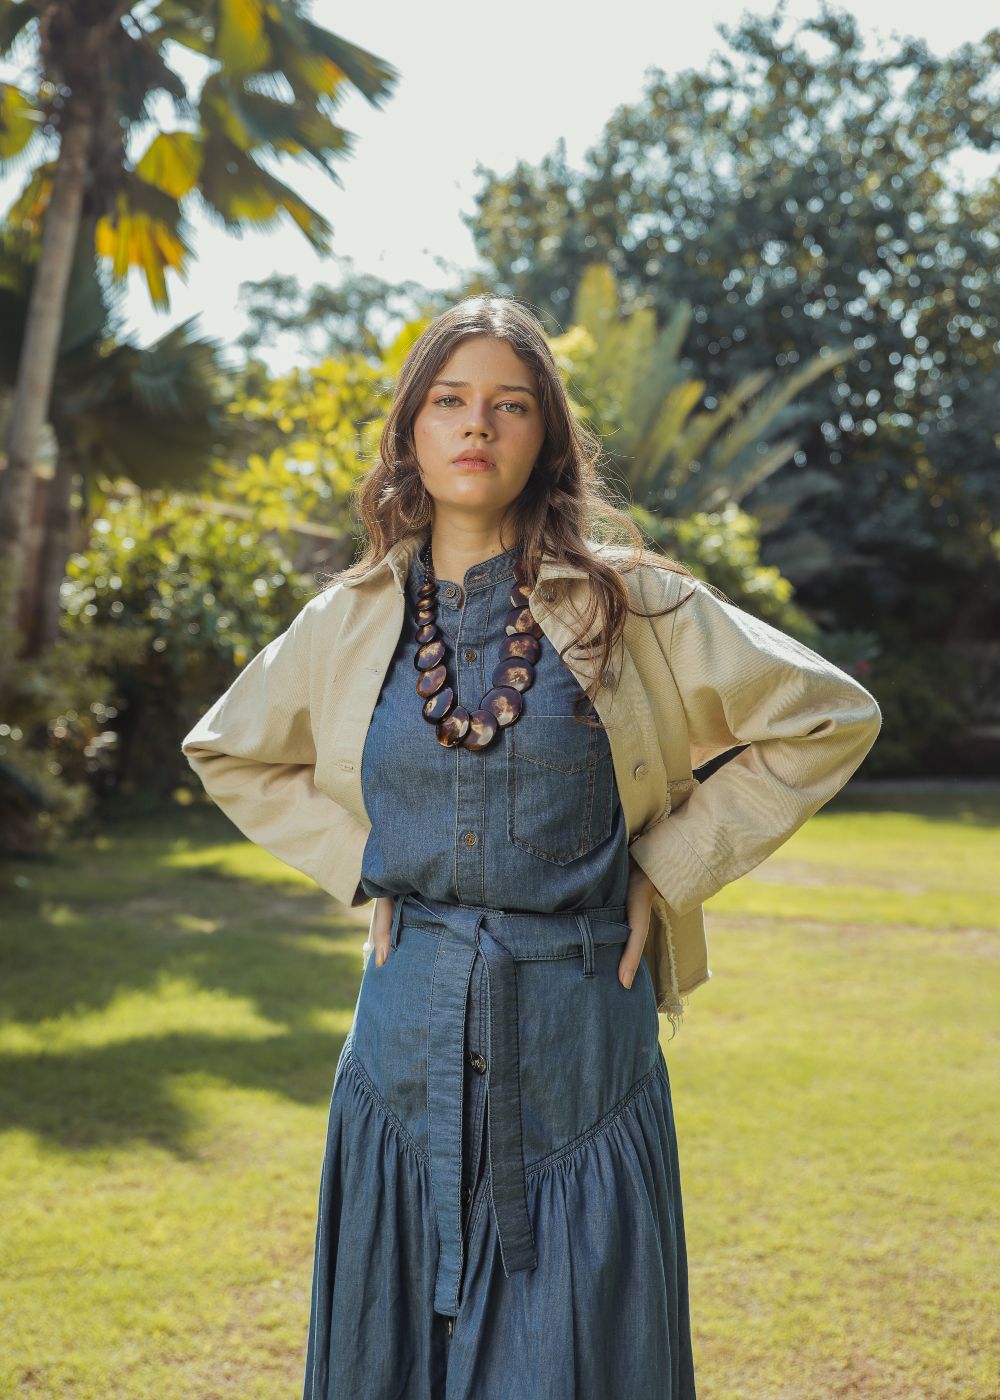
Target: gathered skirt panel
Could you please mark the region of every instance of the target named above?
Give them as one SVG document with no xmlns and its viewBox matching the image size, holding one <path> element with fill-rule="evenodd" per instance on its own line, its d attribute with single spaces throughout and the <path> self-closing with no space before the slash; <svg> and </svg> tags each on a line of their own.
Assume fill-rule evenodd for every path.
<svg viewBox="0 0 1000 1400">
<path fill-rule="evenodd" d="M 435 1121 L 434 1063 L 444 1043 L 434 1024 L 449 929 L 429 920 L 404 926 L 385 966 L 366 966 L 352 1026 L 336 1064 L 320 1183 L 303 1400 L 612 1400 L 695 1400 L 681 1184 L 668 1069 L 661 1049 L 652 980 L 643 961 L 629 990 L 617 980 L 622 943 L 595 944 L 588 977 L 578 955 L 520 960 L 515 963 L 519 1154 L 530 1241 L 515 1257 L 494 1208 L 493 1167 L 509 1175 L 511 1142 L 491 1142 L 489 1067 L 500 1029 L 491 1025 L 490 966 L 480 951 L 462 965 L 459 1097 L 453 1124 L 461 1140 L 460 1268 L 456 1308 L 446 1316 L 440 1311 L 442 1256 L 454 1254 L 450 1213 L 443 1213 L 437 1145 L 448 1140 Z"/>
</svg>

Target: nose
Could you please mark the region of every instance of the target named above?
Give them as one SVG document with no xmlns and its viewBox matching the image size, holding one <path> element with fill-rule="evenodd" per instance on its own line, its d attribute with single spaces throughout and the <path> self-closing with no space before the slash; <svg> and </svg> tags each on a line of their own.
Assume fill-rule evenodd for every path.
<svg viewBox="0 0 1000 1400">
<path fill-rule="evenodd" d="M 492 421 L 486 407 L 486 400 L 472 398 L 467 413 L 466 435 L 471 431 L 474 434 L 478 433 L 484 436 L 490 435 L 492 430 Z"/>
</svg>

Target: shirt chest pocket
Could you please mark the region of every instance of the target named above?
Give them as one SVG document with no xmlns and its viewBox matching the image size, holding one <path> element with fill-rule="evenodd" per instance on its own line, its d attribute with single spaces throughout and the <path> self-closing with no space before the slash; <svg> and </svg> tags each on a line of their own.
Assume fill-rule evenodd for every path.
<svg viewBox="0 0 1000 1400">
<path fill-rule="evenodd" d="M 566 864 L 589 853 L 610 835 L 613 822 L 614 777 L 611 753 L 605 731 L 579 723 L 571 716 L 549 715 L 525 715 L 507 729 L 506 776 L 508 838 L 513 845 L 554 864 Z"/>
</svg>

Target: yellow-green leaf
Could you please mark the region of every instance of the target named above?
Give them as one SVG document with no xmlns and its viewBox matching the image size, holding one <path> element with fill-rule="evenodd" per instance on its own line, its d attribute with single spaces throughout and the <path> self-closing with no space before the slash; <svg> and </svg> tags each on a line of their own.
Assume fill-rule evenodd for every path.
<svg viewBox="0 0 1000 1400">
<path fill-rule="evenodd" d="M 202 169 L 203 151 L 201 139 L 193 133 L 180 131 L 169 133 L 161 133 L 154 137 L 146 151 L 136 165 L 135 172 L 142 179 L 175 199 L 181 199 L 196 186 Z"/>
</svg>

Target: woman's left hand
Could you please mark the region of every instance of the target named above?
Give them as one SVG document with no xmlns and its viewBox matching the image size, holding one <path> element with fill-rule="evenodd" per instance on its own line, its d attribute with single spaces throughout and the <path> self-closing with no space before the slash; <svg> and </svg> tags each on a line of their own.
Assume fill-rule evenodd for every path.
<svg viewBox="0 0 1000 1400">
<path fill-rule="evenodd" d="M 655 887 L 646 874 L 629 855 L 629 879 L 626 899 L 627 919 L 631 932 L 625 945 L 619 967 L 619 978 L 624 986 L 630 987 L 640 961 L 648 932 L 650 912 L 657 892 Z"/>
</svg>

